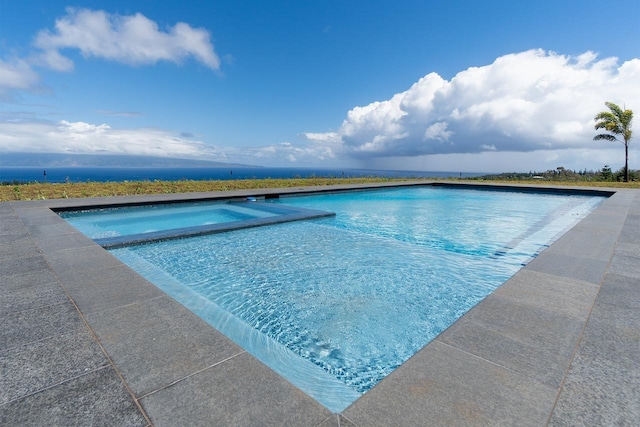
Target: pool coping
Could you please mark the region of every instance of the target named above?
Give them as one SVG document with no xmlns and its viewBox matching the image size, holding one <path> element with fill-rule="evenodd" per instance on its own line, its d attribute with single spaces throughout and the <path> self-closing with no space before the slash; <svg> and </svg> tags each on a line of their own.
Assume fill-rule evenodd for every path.
<svg viewBox="0 0 640 427">
<path fill-rule="evenodd" d="M 528 185 L 492 185 L 413 181 L 409 182 L 261 190 L 0 203 L 0 229 L 2 312 L 0 359 L 4 379 L 0 379 L 0 412 L 0 424 L 63 420 L 85 424 L 90 419 L 133 425 L 287 424 L 296 425 L 478 425 L 637 424 L 640 419 L 640 404 L 635 394 L 640 386 L 638 341 L 640 297 L 640 190 Z M 391 187 L 403 185 L 448 185 L 526 191 L 585 191 L 611 194 L 597 209 L 404 364 L 340 414 L 333 414 L 283 379 L 69 225 L 50 209 L 162 202 L 229 199 L 239 197 L 259 197 Z"/>
</svg>

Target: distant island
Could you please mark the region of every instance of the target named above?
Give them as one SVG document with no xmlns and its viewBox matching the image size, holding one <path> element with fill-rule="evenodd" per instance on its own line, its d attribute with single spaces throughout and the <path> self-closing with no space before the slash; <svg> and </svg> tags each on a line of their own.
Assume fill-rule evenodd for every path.
<svg viewBox="0 0 640 427">
<path fill-rule="evenodd" d="M 124 167 L 141 168 L 175 168 L 195 167 L 210 168 L 219 168 L 246 167 L 257 168 L 261 166 L 233 163 L 227 163 L 204 160 L 146 156 L 116 155 L 65 154 L 59 153 L 0 153 L 0 167 L 41 167 L 45 168 L 62 167 L 95 167 L 120 168 Z"/>
</svg>

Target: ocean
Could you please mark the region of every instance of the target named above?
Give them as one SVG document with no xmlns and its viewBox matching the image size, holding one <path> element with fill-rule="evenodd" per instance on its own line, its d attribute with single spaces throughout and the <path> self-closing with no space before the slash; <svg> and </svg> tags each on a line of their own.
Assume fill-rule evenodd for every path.
<svg viewBox="0 0 640 427">
<path fill-rule="evenodd" d="M 379 177 L 422 178 L 474 177 L 484 175 L 479 173 L 416 171 L 371 170 L 363 169 L 325 169 L 303 168 L 208 168 L 204 167 L 184 168 L 134 168 L 90 167 L 54 167 L 50 168 L 34 167 L 0 167 L 0 183 L 17 183 L 40 182 L 60 183 L 69 182 L 104 182 L 147 181 L 162 180 L 167 181 L 190 180 L 221 180 L 244 179 L 287 178 L 329 177 Z"/>
</svg>

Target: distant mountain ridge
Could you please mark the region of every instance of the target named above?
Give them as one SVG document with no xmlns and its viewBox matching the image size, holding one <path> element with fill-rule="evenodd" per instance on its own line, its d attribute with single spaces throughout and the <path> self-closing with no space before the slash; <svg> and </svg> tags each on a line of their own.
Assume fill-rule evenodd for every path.
<svg viewBox="0 0 640 427">
<path fill-rule="evenodd" d="M 164 168 L 177 167 L 206 167 L 210 168 L 251 167 L 255 168 L 259 166 L 235 163 L 227 163 L 204 160 L 172 158 L 145 156 L 111 155 L 70 154 L 54 153 L 0 153 L 0 167 L 119 167 L 160 167 Z"/>
</svg>

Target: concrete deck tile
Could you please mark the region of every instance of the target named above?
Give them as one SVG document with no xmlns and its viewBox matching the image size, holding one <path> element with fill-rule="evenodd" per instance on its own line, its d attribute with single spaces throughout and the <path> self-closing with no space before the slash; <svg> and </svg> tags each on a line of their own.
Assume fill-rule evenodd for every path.
<svg viewBox="0 0 640 427">
<path fill-rule="evenodd" d="M 329 411 L 248 354 L 243 353 L 150 395 L 142 398 L 140 402 L 154 424 L 159 427 L 180 425 L 199 426 L 221 425 L 254 426 L 272 425 L 311 426 L 318 425 L 330 415 Z"/>
<path fill-rule="evenodd" d="M 11 292 L 18 291 L 31 285 L 34 285 L 53 282 L 57 282 L 57 279 L 55 275 L 43 260 L 32 268 L 25 270 L 19 270 L 10 274 L 0 275 L 0 290 L 3 292 Z"/>
<path fill-rule="evenodd" d="M 586 319 L 593 304 L 600 285 L 582 281 L 555 276 L 531 270 L 525 268 L 494 291 L 492 295 L 503 297 L 513 301 L 533 307 L 552 311 L 580 319 Z"/>
<path fill-rule="evenodd" d="M 614 251 L 614 255 L 623 255 L 636 258 L 640 261 L 640 240 L 636 243 L 624 243 L 618 242 Z"/>
<path fill-rule="evenodd" d="M 626 222 L 621 231 L 620 240 L 619 238 L 619 243 L 636 243 L 640 242 L 640 226 L 636 225 L 632 225 L 627 223 Z"/>
<path fill-rule="evenodd" d="M 47 270 L 48 266 L 43 256 L 38 253 L 33 255 L 34 256 L 19 257 L 10 256 L 8 259 L 4 258 L 0 260 L 0 277 L 5 277 L 36 270 Z"/>
<path fill-rule="evenodd" d="M 164 296 L 150 300 L 132 304 L 110 311 L 98 313 L 87 316 L 87 320 L 110 356 L 136 395 L 141 396 L 166 386 L 171 383 L 244 351 L 241 348 L 168 296 Z"/>
<path fill-rule="evenodd" d="M 75 331 L 70 332 L 23 345 L 7 351 L 0 349 L 0 404 L 4 404 L 11 400 L 23 397 L 86 373 L 108 365 L 108 361 L 98 345 L 85 328 L 83 327 Z"/>
<path fill-rule="evenodd" d="M 89 425 L 104 426 L 147 426 L 148 422 L 139 409 L 111 367 L 106 367 L 86 374 L 22 399 L 15 400 L 0 407 L 0 425 L 13 426 L 85 426 Z"/>
<path fill-rule="evenodd" d="M 632 228 L 639 227 L 640 227 L 640 206 L 637 213 L 630 213 L 626 216 L 625 225 L 626 225 Z"/>
<path fill-rule="evenodd" d="M 3 324 L 0 330 L 0 348 L 8 349 L 26 344 L 49 337 L 63 334 L 67 332 L 76 330 L 84 324 L 75 308 L 68 299 L 65 303 L 40 307 L 36 309 L 8 313 L 3 316 Z"/>
<path fill-rule="evenodd" d="M 577 224 L 574 228 L 583 228 L 590 229 L 597 228 L 595 229 L 619 232 L 627 217 L 626 209 L 607 210 L 598 208 Z"/>
<path fill-rule="evenodd" d="M 540 272 L 567 278 L 571 278 L 592 283 L 599 284 L 604 276 L 606 270 L 608 266 L 608 261 L 591 259 L 582 256 L 578 253 L 571 255 L 565 253 L 565 248 L 561 251 L 555 251 L 553 245 L 527 264 L 526 269 Z"/>
<path fill-rule="evenodd" d="M 556 426 L 580 425 L 585 426 L 636 426 L 640 424 L 640 370 L 636 361 L 635 369 L 623 369 L 619 363 L 612 362 L 608 357 L 595 357 L 581 351 L 575 358 L 565 382 L 554 411 L 551 417 L 549 425 Z M 640 349 L 636 348 L 634 353 L 638 355 Z"/>
<path fill-rule="evenodd" d="M 563 374 L 567 369 L 585 323 L 588 312 L 584 312 L 581 318 L 564 313 L 538 307 L 532 303 L 515 301 L 495 294 L 488 297 L 450 327 L 436 339 L 461 350 L 477 356 L 556 388 L 560 386 Z"/>
<path fill-rule="evenodd" d="M 25 226 L 28 228 L 37 226 L 50 225 L 54 225 L 59 224 L 65 222 L 60 216 L 48 209 L 43 209 L 25 209 L 19 210 L 20 218 Z"/>
<path fill-rule="evenodd" d="M 10 243 L 4 243 L 0 237 L 0 260 L 3 260 L 3 263 L 8 261 L 11 258 L 25 258 L 29 257 L 40 256 L 41 254 L 31 238 L 27 234 L 14 240 Z"/>
<path fill-rule="evenodd" d="M 22 222 L 17 215 L 4 215 L 0 217 L 0 236 L 19 234 L 25 234 Z"/>
<path fill-rule="evenodd" d="M 346 417 L 358 426 L 385 426 L 452 425 L 459 426 L 496 425 L 539 426 L 545 423 L 552 408 L 556 394 L 556 390 L 487 361 L 439 342 L 434 342 L 416 354 L 343 412 Z"/>
<path fill-rule="evenodd" d="M 57 222 L 49 224 L 33 225 L 28 227 L 29 234 L 35 239 L 46 237 L 51 237 L 60 235 L 64 235 L 77 232 L 77 230 L 71 227 L 69 223 L 60 220 L 64 222 Z"/>
<path fill-rule="evenodd" d="M 608 273 L 598 295 L 597 304 L 610 304 L 620 308 L 625 307 L 640 310 L 640 298 L 637 297 L 640 292 L 640 282 L 635 278 L 624 275 L 620 275 L 613 273 Z"/>
<path fill-rule="evenodd" d="M 97 245 L 92 246 L 75 248 L 62 250 L 44 254 L 48 262 L 55 271 L 62 272 L 72 270 L 80 272 L 98 269 L 108 267 L 114 267 L 121 266 L 122 263 L 105 250 Z"/>
<path fill-rule="evenodd" d="M 63 271 L 58 274 L 65 288 L 82 312 L 87 315 L 120 307 L 165 295 L 161 290 L 124 265 L 119 265 L 93 270 L 77 271 L 73 269 Z"/>
<path fill-rule="evenodd" d="M 0 317 L 8 313 L 36 309 L 42 307 L 64 303 L 69 301 L 68 296 L 52 274 L 46 270 L 41 271 L 45 274 L 29 273 L 10 276 L 11 280 L 4 283 L 4 281 L 0 282 Z"/>
<path fill-rule="evenodd" d="M 34 242 L 43 253 L 50 253 L 61 250 L 72 249 L 93 246 L 96 244 L 89 237 L 79 232 L 73 232 L 68 234 L 51 236 L 48 235 L 44 236 L 40 236 L 33 238 Z"/>
<path fill-rule="evenodd" d="M 624 275 L 631 278 L 637 279 L 637 282 L 640 283 L 640 258 L 635 256 L 631 256 L 620 254 L 618 254 L 613 257 L 609 270 L 610 273 Z"/>
<path fill-rule="evenodd" d="M 606 359 L 610 363 L 617 366 L 620 371 L 630 371 L 640 375 L 640 320 L 637 315 L 637 309 L 621 308 L 607 304 L 600 304 L 595 310 L 595 316 L 590 321 L 585 331 L 584 337 L 579 350 L 582 357 L 593 359 Z"/>
<path fill-rule="evenodd" d="M 16 242 L 24 241 L 22 240 L 31 238 L 25 229 L 23 233 L 9 234 L 0 235 L 0 246 L 8 247 L 8 248 Z M 12 255 L 10 250 L 6 253 L 6 257 L 0 258 L 0 262 L 1 261 L 7 258 Z"/>
<path fill-rule="evenodd" d="M 616 242 L 620 233 L 621 225 L 615 227 L 615 231 L 605 228 L 598 228 L 580 223 L 555 242 L 553 245 L 554 254 L 564 254 L 570 256 L 578 254 L 581 257 L 607 262 L 611 259 L 612 249 Z"/>
</svg>

